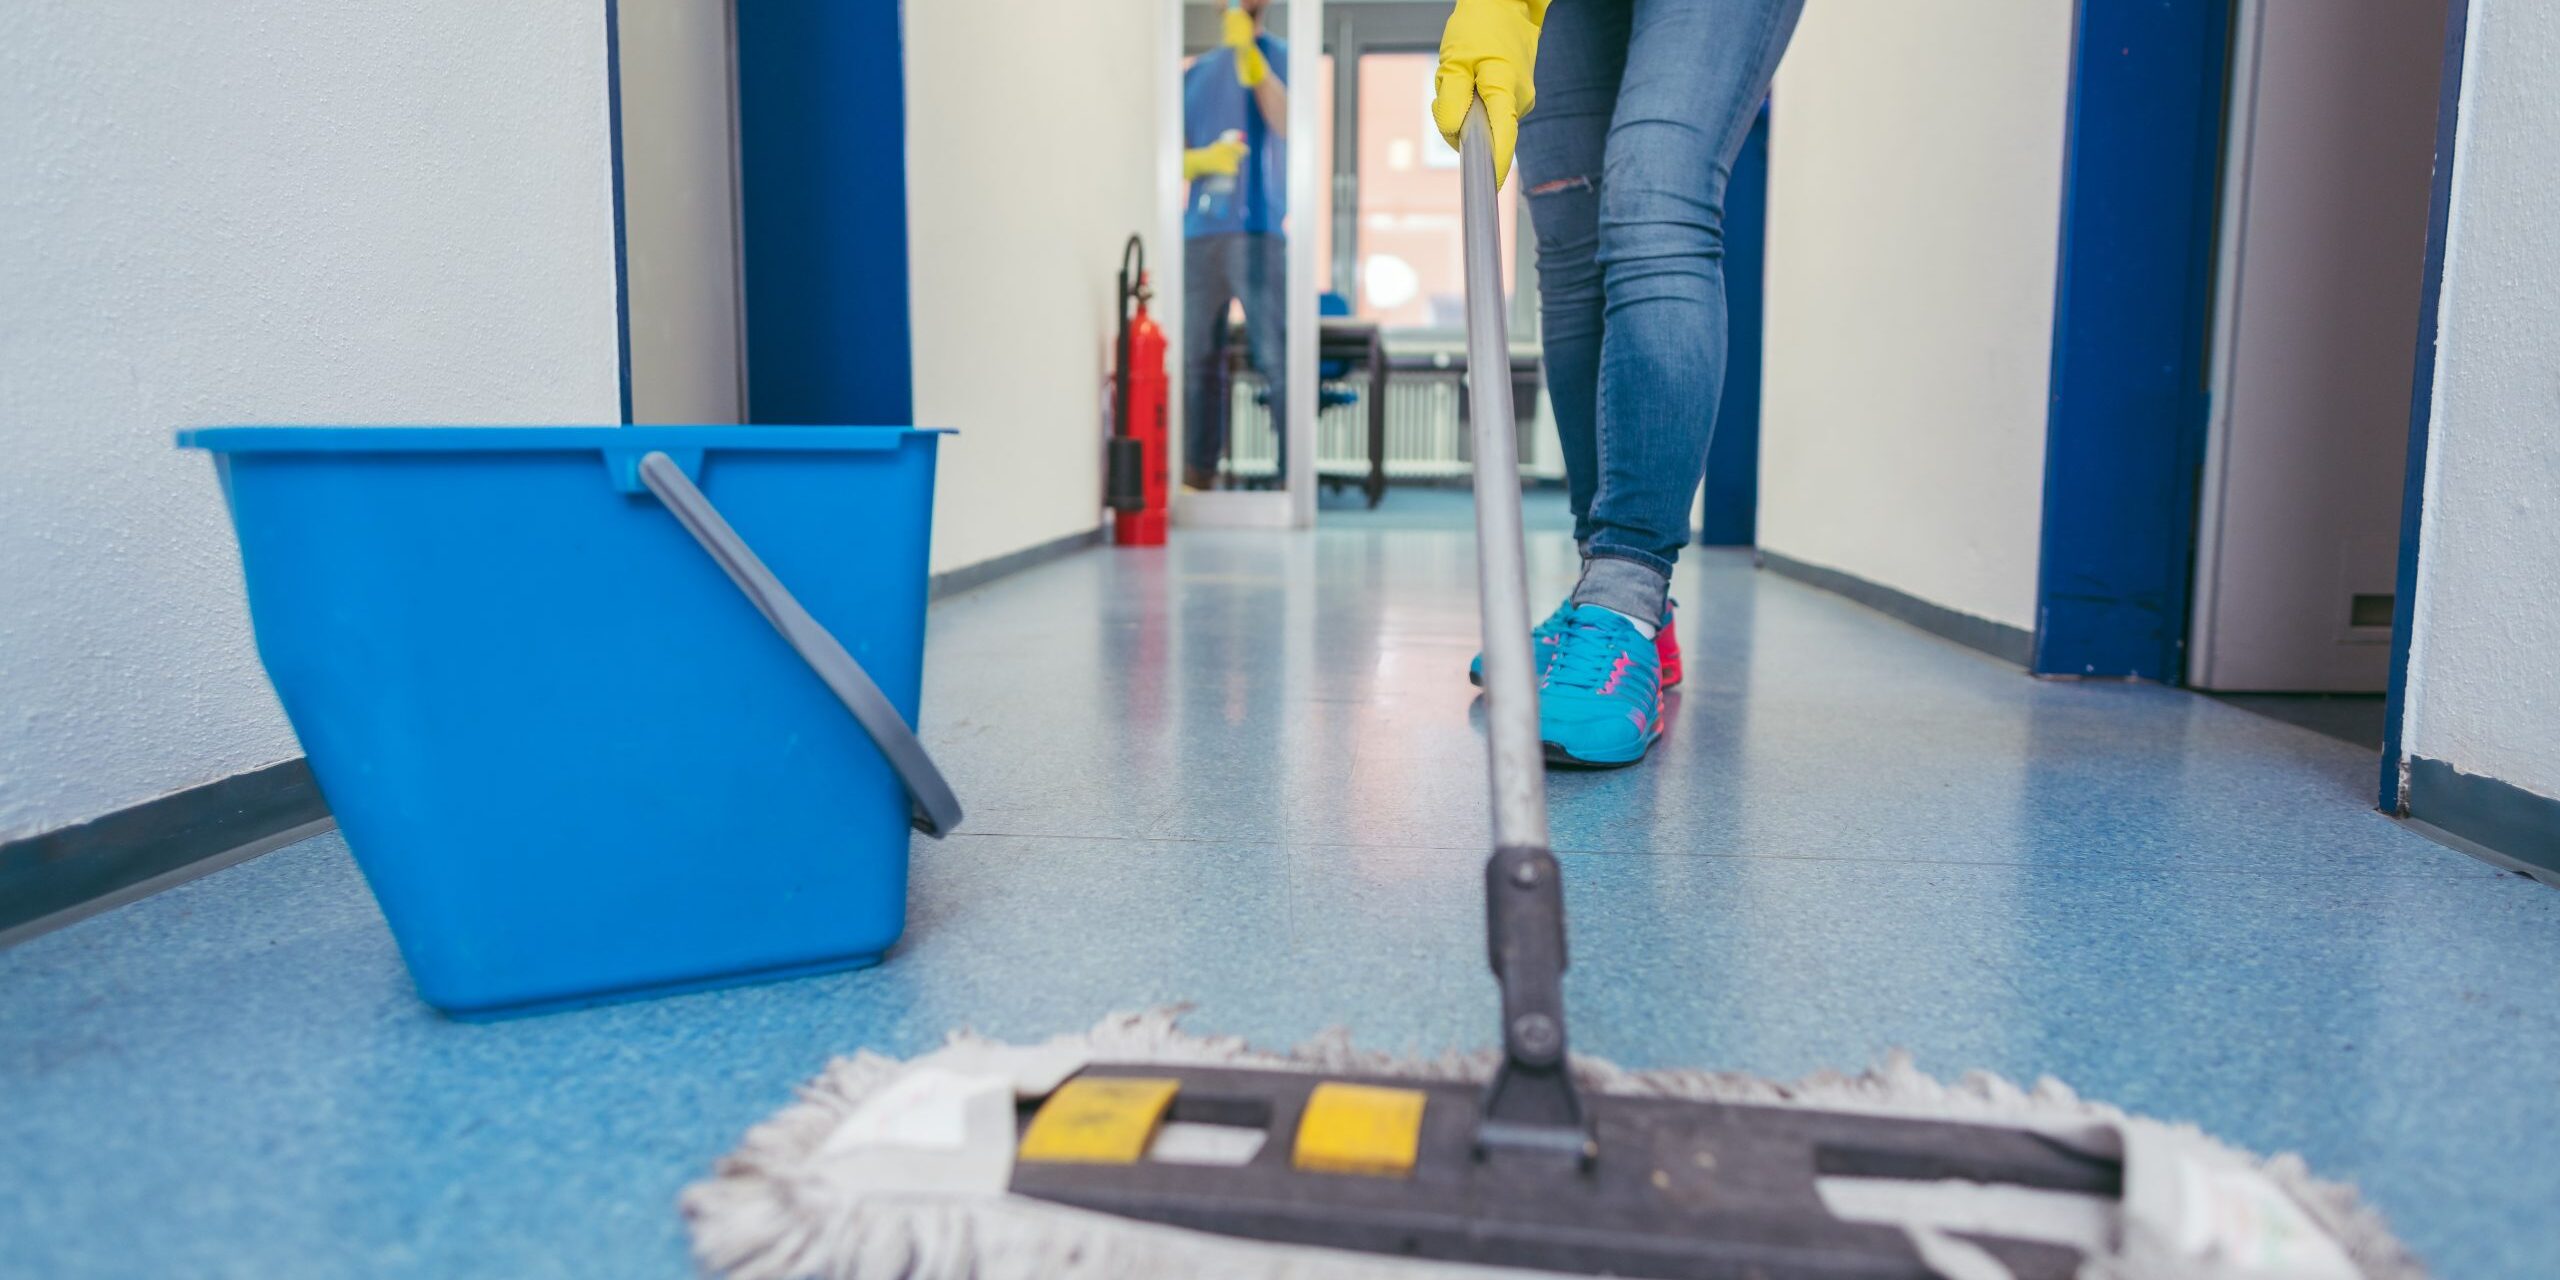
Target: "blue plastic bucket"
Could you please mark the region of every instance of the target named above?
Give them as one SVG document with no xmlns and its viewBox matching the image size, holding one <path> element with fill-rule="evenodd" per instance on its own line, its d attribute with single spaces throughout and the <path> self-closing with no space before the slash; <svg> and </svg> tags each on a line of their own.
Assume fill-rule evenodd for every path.
<svg viewBox="0 0 2560 1280">
<path fill-rule="evenodd" d="M 259 653 L 347 841 L 375 893 L 424 1000 L 449 1012 L 483 1015 L 874 964 L 902 932 L 911 805 L 891 748 L 915 718 L 919 694 L 936 433 L 894 428 L 594 427 L 229 427 L 182 432 L 179 443 L 212 451 L 236 527 Z M 860 669 L 812 667 L 836 642 Z M 724 557 L 706 519 L 753 549 Z M 875 682 L 888 707 L 860 705 L 861 689 Z"/>
</svg>

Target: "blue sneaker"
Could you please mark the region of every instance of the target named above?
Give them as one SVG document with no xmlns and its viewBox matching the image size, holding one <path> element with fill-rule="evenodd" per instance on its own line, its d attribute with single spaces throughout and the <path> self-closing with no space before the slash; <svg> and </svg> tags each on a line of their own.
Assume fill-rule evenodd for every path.
<svg viewBox="0 0 2560 1280">
<path fill-rule="evenodd" d="M 1662 706 L 1661 667 L 1656 645 L 1623 616 L 1598 606 L 1579 606 L 1568 610 L 1540 688 L 1540 730 L 1549 762 L 1588 767 L 1621 767 L 1639 761 L 1659 735 Z"/>
<path fill-rule="evenodd" d="M 1569 600 L 1560 603 L 1548 617 L 1532 629 L 1533 678 L 1544 680 L 1567 617 L 1573 606 Z M 1482 654 L 1478 653 L 1470 662 L 1469 682 L 1479 688 L 1483 685 Z"/>
<path fill-rule="evenodd" d="M 1663 616 L 1654 642 L 1661 674 L 1661 687 L 1666 690 L 1678 686 L 1683 679 L 1683 662 L 1676 631 L 1676 601 L 1666 600 Z M 1571 604 L 1569 598 L 1532 630 L 1534 678 L 1544 679 Z M 1471 661 L 1469 672 L 1470 684 L 1482 687 L 1482 656 L 1479 652 Z"/>
</svg>

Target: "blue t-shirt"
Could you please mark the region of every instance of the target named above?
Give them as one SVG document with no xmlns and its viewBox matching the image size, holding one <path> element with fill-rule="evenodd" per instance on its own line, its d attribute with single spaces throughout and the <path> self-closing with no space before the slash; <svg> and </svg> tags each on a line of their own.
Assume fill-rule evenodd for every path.
<svg viewBox="0 0 2560 1280">
<path fill-rule="evenodd" d="M 1282 234 L 1287 213 L 1285 141 L 1273 137 L 1252 92 L 1237 81 L 1233 51 L 1222 46 L 1199 56 L 1184 77 L 1185 148 L 1206 147 L 1228 131 L 1241 131 L 1248 151 L 1230 187 L 1220 179 L 1204 177 L 1191 184 L 1184 225 L 1186 238 L 1240 232 Z M 1273 75 L 1288 83 L 1286 42 L 1266 34 L 1256 39 Z"/>
</svg>

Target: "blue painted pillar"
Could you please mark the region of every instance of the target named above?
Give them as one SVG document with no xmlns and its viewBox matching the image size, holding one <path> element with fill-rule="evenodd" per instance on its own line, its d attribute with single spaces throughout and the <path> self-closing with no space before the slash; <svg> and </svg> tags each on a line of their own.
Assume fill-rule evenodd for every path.
<svg viewBox="0 0 2560 1280">
<path fill-rule="evenodd" d="M 1724 214 L 1724 240 L 1728 327 L 1728 355 L 1725 380 L 1705 471 L 1703 511 L 1698 540 L 1701 545 L 1748 546 L 1756 543 L 1757 468 L 1760 434 L 1768 172 L 1769 109 L 1765 104 L 1728 177 Z"/>
<path fill-rule="evenodd" d="M 737 0 L 736 17 L 742 244 L 749 420 L 754 423 L 904 425 L 912 422 L 902 37 L 898 0 Z"/>
<path fill-rule="evenodd" d="M 2080 0 L 2075 34 L 2050 394 L 2034 669 L 2038 673 L 2177 681 L 2182 673 L 2204 429 L 2213 254 L 2230 19 L 2228 0 Z"/>
</svg>

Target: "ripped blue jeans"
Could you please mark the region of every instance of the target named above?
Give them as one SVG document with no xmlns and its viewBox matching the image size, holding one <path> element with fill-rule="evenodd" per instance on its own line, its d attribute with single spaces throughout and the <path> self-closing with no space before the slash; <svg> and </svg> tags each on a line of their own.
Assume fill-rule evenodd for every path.
<svg viewBox="0 0 2560 1280">
<path fill-rule="evenodd" d="M 1522 120 L 1516 156 L 1536 235 L 1546 376 L 1566 463 L 1576 536 L 1590 558 L 1574 598 L 1644 619 L 1659 616 L 1672 565 L 1690 536 L 1689 511 L 1702 474 L 1723 384 L 1727 335 L 1723 258 L 1723 199 L 1730 171 L 1796 23 L 1803 0 L 1553 0 L 1539 44 L 1534 108 Z"/>
</svg>

